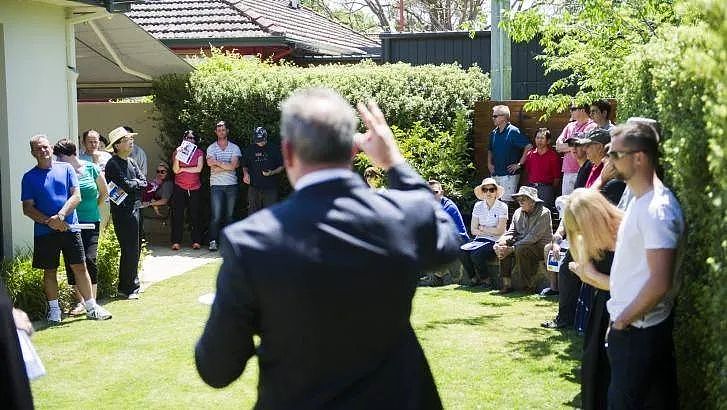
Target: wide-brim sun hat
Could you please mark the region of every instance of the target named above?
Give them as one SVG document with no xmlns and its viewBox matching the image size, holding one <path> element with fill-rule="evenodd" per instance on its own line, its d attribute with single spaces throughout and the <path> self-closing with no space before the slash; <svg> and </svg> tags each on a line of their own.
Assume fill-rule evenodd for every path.
<svg viewBox="0 0 727 410">
<path fill-rule="evenodd" d="M 518 192 L 514 194 L 510 195 L 516 199 L 517 197 L 526 196 L 536 202 L 544 202 L 538 197 L 538 193 L 536 188 L 527 186 L 521 186 Z"/>
<path fill-rule="evenodd" d="M 484 190 L 483 192 L 483 187 L 490 185 L 496 187 L 497 191 L 496 194 L 496 198 L 499 199 L 503 196 L 504 192 L 504 188 L 498 184 L 494 178 L 485 178 L 480 185 L 474 188 L 474 192 L 476 197 L 480 200 L 485 200 L 486 196 Z"/>
<path fill-rule="evenodd" d="M 106 147 L 106 151 L 110 152 L 114 151 L 113 147 L 115 143 L 116 143 L 121 139 L 127 136 L 134 136 L 138 134 L 138 133 L 131 132 L 127 131 L 124 127 L 120 126 L 111 131 L 107 136 L 109 142 Z"/>
</svg>

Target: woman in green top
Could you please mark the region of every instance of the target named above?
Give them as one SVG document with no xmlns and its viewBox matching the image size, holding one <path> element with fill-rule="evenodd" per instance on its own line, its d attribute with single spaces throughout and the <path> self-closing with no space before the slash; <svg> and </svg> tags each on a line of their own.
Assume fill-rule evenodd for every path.
<svg viewBox="0 0 727 410">
<path fill-rule="evenodd" d="M 101 218 L 99 207 L 108 196 L 108 188 L 105 180 L 98 166 L 93 163 L 77 159 L 77 146 L 69 139 L 62 139 L 55 144 L 53 151 L 58 161 L 65 162 L 71 165 L 77 173 L 81 198 L 80 204 L 75 208 L 79 223 L 84 224 L 93 224 L 93 229 L 82 229 L 81 233 L 85 255 L 85 261 L 92 284 L 93 298 L 97 297 L 97 253 L 99 234 L 99 227 Z M 86 312 L 80 292 L 76 291 L 76 296 L 79 301 L 78 305 L 71 311 L 71 315 L 80 315 Z M 74 274 L 70 273 L 67 277 L 69 285 L 75 286 Z M 72 272 L 66 264 L 66 273 Z"/>
</svg>

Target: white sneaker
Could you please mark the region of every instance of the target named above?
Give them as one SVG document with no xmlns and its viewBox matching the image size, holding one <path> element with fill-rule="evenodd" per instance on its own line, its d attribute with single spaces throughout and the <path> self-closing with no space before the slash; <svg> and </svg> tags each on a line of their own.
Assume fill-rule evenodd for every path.
<svg viewBox="0 0 727 410">
<path fill-rule="evenodd" d="M 209 251 L 217 251 L 218 249 L 217 244 L 215 240 L 211 240 L 209 244 Z"/>
<path fill-rule="evenodd" d="M 59 309 L 50 309 L 48 313 L 47 320 L 48 321 L 50 325 L 55 325 L 60 324 L 62 319 L 61 316 L 61 310 Z"/>
<path fill-rule="evenodd" d="M 87 311 L 86 315 L 87 319 L 94 320 L 104 320 L 111 319 L 112 317 L 111 313 L 99 305 L 97 305 L 89 311 Z"/>
</svg>

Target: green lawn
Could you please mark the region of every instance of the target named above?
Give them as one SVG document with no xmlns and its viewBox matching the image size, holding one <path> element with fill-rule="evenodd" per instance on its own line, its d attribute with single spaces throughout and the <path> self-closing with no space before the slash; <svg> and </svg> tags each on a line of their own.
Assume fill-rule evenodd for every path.
<svg viewBox="0 0 727 410">
<path fill-rule="evenodd" d="M 256 396 L 257 367 L 254 359 L 241 378 L 224 390 L 215 390 L 204 385 L 197 375 L 193 360 L 193 347 L 207 317 L 208 307 L 197 303 L 198 296 L 213 290 L 217 265 L 212 264 L 155 285 L 145 292 L 139 302 L 111 301 L 106 306 L 115 315 L 111 321 L 93 322 L 82 319 L 66 319 L 63 325 L 38 331 L 33 340 L 49 374 L 32 383 L 36 408 L 169 408 L 251 408 Z M 415 300 L 413 323 L 433 371 L 445 408 L 470 409 L 568 408 L 580 389 L 572 373 L 579 363 L 580 341 L 572 332 L 562 333 L 539 328 L 539 323 L 551 317 L 558 306 L 554 301 L 531 296 L 502 297 L 484 292 L 471 292 L 451 286 L 437 289 L 424 288 L 418 291 Z"/>
</svg>

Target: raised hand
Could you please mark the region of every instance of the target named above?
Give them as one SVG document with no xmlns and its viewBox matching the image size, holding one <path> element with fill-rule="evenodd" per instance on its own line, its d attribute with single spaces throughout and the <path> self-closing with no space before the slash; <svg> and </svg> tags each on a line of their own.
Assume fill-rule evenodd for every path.
<svg viewBox="0 0 727 410">
<path fill-rule="evenodd" d="M 383 114 L 376 103 L 372 101 L 365 105 L 360 102 L 357 106 L 359 113 L 367 129 L 366 134 L 356 134 L 354 142 L 369 158 L 374 165 L 386 170 L 405 161 L 394 139 L 393 134 L 386 121 Z"/>
</svg>

